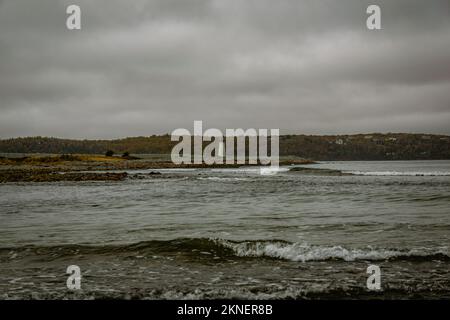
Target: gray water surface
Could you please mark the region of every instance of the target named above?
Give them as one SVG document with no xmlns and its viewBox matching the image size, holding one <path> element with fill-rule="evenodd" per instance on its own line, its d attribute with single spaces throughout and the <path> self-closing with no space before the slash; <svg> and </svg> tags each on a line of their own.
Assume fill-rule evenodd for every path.
<svg viewBox="0 0 450 320">
<path fill-rule="evenodd" d="M 373 297 L 448 297 L 450 278 L 450 161 L 406 161 L 376 162 L 326 162 L 308 167 L 341 170 L 355 175 L 305 175 L 298 172 L 283 171 L 277 174 L 260 176 L 254 168 L 226 169 L 163 170 L 160 176 L 114 182 L 11 183 L 0 185 L 0 298 L 64 298 L 74 296 L 65 287 L 65 268 L 70 264 L 77 264 L 85 271 L 84 288 L 76 297 L 150 298 L 233 298 L 372 297 L 365 287 L 367 265 L 380 264 L 384 273 L 384 290 Z"/>
</svg>

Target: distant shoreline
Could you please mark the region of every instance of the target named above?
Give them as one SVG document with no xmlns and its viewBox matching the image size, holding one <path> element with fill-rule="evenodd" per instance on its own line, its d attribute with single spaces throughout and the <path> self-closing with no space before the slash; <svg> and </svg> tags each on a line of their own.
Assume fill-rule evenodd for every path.
<svg viewBox="0 0 450 320">
<path fill-rule="evenodd" d="M 395 133 L 373 133 L 371 134 L 337 135 L 281 135 L 279 139 L 279 151 L 280 157 L 297 157 L 314 159 L 318 161 L 341 161 L 404 160 L 450 160 L 450 136 L 446 135 Z M 48 137 L 30 137 L 6 139 L 0 139 L 0 153 L 39 154 L 105 154 L 108 150 L 117 155 L 128 153 L 133 155 L 148 154 L 170 155 L 172 149 L 177 142 L 171 141 L 169 135 L 155 135 L 146 137 L 133 137 L 111 140 L 87 140 L 63 139 Z"/>
</svg>

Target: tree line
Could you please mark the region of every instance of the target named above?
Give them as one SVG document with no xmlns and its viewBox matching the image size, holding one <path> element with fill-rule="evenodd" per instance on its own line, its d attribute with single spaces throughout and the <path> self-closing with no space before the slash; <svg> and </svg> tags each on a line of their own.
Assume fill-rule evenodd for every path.
<svg viewBox="0 0 450 320">
<path fill-rule="evenodd" d="M 411 134 L 400 133 L 390 134 L 376 134 L 338 135 L 280 135 L 280 156 L 295 156 L 317 160 L 407 160 L 450 159 L 450 137 L 445 135 Z M 61 154 L 105 154 L 108 150 L 118 154 L 169 154 L 176 143 L 171 140 L 169 135 L 154 135 L 146 137 L 134 137 L 112 140 L 86 140 L 64 139 L 49 137 L 29 137 L 5 139 L 0 139 L 0 153 L 38 153 Z"/>
</svg>

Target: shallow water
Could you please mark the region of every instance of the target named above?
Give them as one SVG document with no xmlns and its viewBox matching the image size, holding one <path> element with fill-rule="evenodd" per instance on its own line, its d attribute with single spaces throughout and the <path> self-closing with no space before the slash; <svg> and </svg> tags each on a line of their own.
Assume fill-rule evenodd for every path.
<svg viewBox="0 0 450 320">
<path fill-rule="evenodd" d="M 161 170 L 161 176 L 112 182 L 17 183 L 0 185 L 0 298 L 293 298 L 450 298 L 450 161 L 413 161 L 375 162 L 325 162 L 310 167 L 335 169 L 354 174 L 349 176 L 305 175 L 298 172 L 283 171 L 274 175 L 260 175 L 256 168 L 229 169 Z M 382 292 L 371 292 L 366 289 L 366 267 L 372 264 L 380 265 L 382 272 Z M 66 289 L 66 267 L 73 264 L 78 265 L 82 273 L 82 290 L 73 293 Z"/>
</svg>

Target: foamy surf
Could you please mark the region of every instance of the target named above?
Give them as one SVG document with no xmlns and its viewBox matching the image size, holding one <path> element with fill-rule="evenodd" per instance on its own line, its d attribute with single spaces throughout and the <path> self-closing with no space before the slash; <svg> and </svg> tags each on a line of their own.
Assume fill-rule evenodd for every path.
<svg viewBox="0 0 450 320">
<path fill-rule="evenodd" d="M 340 246 L 313 246 L 303 243 L 271 242 L 262 241 L 246 242 L 241 242 L 237 243 L 224 240 L 216 240 L 222 245 L 233 250 L 237 256 L 244 257 L 266 257 L 282 259 L 292 261 L 308 262 L 309 261 L 321 261 L 335 259 L 347 261 L 366 260 L 386 260 L 396 258 L 438 256 L 449 257 L 448 249 L 444 247 L 437 250 L 429 248 L 418 248 L 409 250 L 387 249 L 377 249 L 368 247 L 363 249 L 350 249 Z"/>
</svg>

